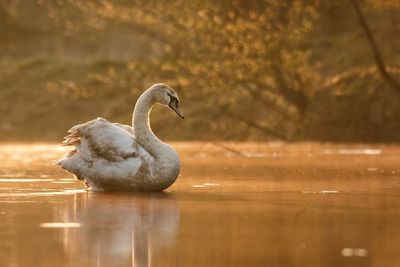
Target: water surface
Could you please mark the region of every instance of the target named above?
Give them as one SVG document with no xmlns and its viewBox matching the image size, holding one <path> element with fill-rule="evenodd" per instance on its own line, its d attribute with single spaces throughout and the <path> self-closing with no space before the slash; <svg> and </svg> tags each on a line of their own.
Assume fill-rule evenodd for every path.
<svg viewBox="0 0 400 267">
<path fill-rule="evenodd" d="M 174 143 L 182 158 L 182 172 L 177 182 L 164 193 L 150 194 L 141 193 L 129 194 L 87 192 L 82 184 L 52 164 L 67 150 L 55 144 L 0 144 L 0 266 L 188 266 L 400 266 L 400 228 L 400 146 L 295 144 L 236 144 Z"/>
</svg>

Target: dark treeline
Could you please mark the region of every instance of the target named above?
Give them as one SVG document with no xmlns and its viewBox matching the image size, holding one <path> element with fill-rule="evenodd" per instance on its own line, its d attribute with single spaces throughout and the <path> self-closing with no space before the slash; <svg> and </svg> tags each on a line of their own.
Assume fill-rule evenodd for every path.
<svg viewBox="0 0 400 267">
<path fill-rule="evenodd" d="M 154 108 L 152 119 L 153 129 L 164 139 L 187 140 L 306 140 L 352 142 L 400 142 L 400 37 L 400 4 L 399 0 L 277 1 L 242 0 L 224 1 L 194 1 L 174 0 L 170 1 L 90 0 L 40 0 L 34 1 L 0 0 L 0 140 L 58 140 L 71 125 L 100 116 L 124 123 L 130 123 L 132 110 L 136 99 L 143 89 L 156 82 L 165 82 L 176 88 L 182 99 L 182 107 L 187 118 L 183 123 L 161 108 Z"/>
</svg>

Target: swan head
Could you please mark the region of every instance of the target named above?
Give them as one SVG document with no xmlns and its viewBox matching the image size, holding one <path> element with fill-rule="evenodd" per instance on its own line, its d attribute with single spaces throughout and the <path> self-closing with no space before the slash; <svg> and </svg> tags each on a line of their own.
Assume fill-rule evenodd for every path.
<svg viewBox="0 0 400 267">
<path fill-rule="evenodd" d="M 150 87 L 149 90 L 151 92 L 153 99 L 153 101 L 160 104 L 168 107 L 177 113 L 177 115 L 183 119 L 184 119 L 184 114 L 180 111 L 179 106 L 179 99 L 174 89 L 173 89 L 169 86 L 163 83 L 157 83 Z"/>
</svg>

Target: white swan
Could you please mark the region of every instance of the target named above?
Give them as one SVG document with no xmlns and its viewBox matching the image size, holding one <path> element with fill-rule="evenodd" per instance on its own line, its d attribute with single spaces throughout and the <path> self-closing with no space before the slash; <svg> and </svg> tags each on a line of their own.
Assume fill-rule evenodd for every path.
<svg viewBox="0 0 400 267">
<path fill-rule="evenodd" d="M 152 86 L 139 97 L 134 109 L 132 127 L 116 123 L 112 123 L 102 118 L 98 118 L 83 124 L 76 125 L 68 131 L 69 135 L 65 137 L 63 145 L 75 145 L 76 148 L 56 163 L 65 170 L 74 174 L 77 179 L 84 181 L 88 187 L 95 190 L 118 191 L 160 191 L 169 187 L 176 179 L 180 170 L 180 163 L 179 156 L 173 148 L 159 140 L 151 130 L 149 122 L 149 114 L 153 105 L 157 103 L 167 106 L 173 110 L 183 119 L 184 117 L 178 106 L 179 101 L 176 92 L 166 84 L 159 83 Z"/>
</svg>

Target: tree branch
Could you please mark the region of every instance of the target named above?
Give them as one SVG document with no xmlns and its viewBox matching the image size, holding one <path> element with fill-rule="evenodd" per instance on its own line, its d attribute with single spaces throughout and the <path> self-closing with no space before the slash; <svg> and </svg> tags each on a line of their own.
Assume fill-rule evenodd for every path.
<svg viewBox="0 0 400 267">
<path fill-rule="evenodd" d="M 286 140 L 288 139 L 285 135 L 271 128 L 268 128 L 257 123 L 243 116 L 236 114 L 232 114 L 234 118 L 235 118 L 238 120 L 243 122 L 250 127 L 254 128 L 270 136 L 272 136 L 279 139 Z"/>
<path fill-rule="evenodd" d="M 378 70 L 383 79 L 396 91 L 400 94 L 400 85 L 386 70 L 384 63 L 372 34 L 370 29 L 365 19 L 357 2 L 357 0 L 350 0 L 356 12 L 360 24 L 363 29 L 363 30 L 373 54 L 374 60 Z"/>
</svg>

